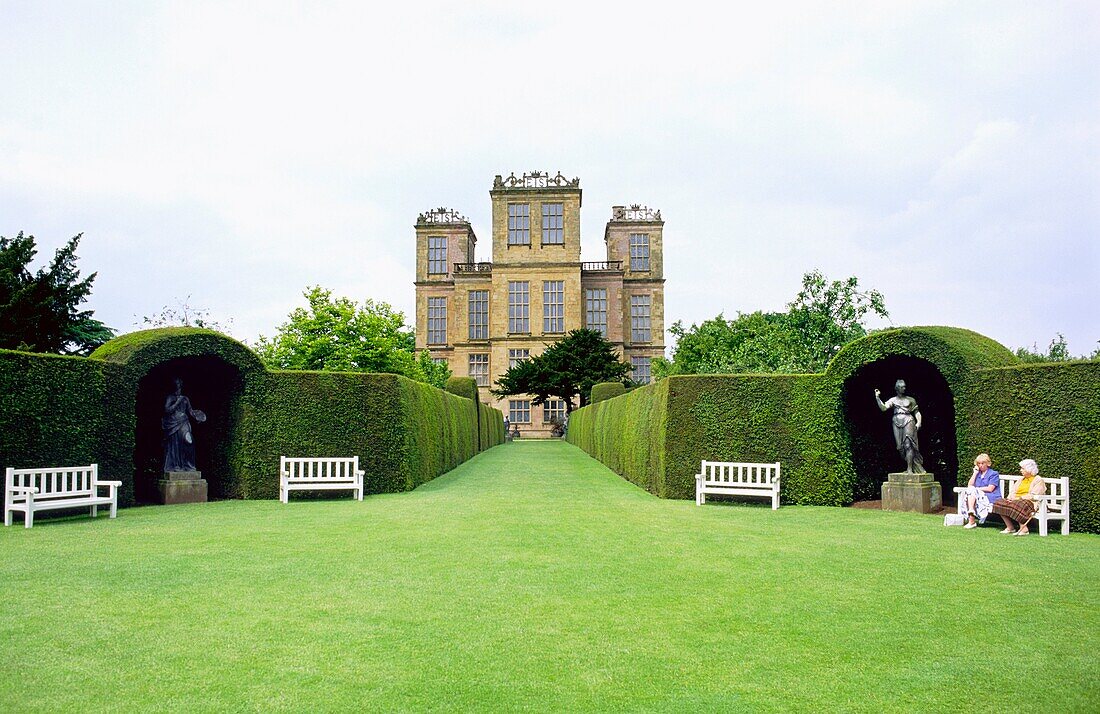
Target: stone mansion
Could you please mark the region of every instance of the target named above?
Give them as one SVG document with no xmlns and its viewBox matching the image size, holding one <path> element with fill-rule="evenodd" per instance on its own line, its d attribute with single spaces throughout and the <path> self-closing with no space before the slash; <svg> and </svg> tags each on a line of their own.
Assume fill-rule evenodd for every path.
<svg viewBox="0 0 1100 714">
<path fill-rule="evenodd" d="M 519 360 L 535 355 L 570 330 L 585 327 L 602 332 L 634 367 L 633 380 L 649 382 L 651 358 L 664 355 L 663 221 L 659 211 L 639 206 L 614 206 L 604 232 L 606 260 L 582 263 L 580 252 L 580 213 L 582 194 L 578 179 L 535 172 L 495 178 L 490 194 L 492 205 L 492 262 L 475 262 L 476 236 L 468 219 L 451 209 L 439 208 L 420 215 L 416 223 L 416 349 L 428 349 L 434 360 L 447 363 L 454 375 L 474 377 L 483 401 L 501 410 L 525 436 L 548 436 L 553 418 L 564 415 L 566 405 L 558 399 L 533 408 L 530 398 L 521 395 L 498 400 L 488 391 L 498 377 Z"/>
</svg>

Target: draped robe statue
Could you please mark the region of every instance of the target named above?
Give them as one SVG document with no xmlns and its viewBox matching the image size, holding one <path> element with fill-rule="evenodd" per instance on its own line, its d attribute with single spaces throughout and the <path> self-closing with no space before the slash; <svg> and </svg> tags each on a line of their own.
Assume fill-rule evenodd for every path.
<svg viewBox="0 0 1100 714">
<path fill-rule="evenodd" d="M 176 377 L 174 381 L 176 386 L 175 391 L 167 397 L 162 424 L 165 451 L 164 472 L 195 471 L 195 448 L 191 420 L 201 424 L 207 417 L 202 411 L 193 409 L 188 398 L 182 394 L 182 379 Z"/>
<path fill-rule="evenodd" d="M 892 421 L 896 447 L 900 456 L 906 461 L 907 467 L 906 474 L 926 473 L 919 449 L 918 434 L 922 419 L 916 400 L 905 395 L 906 385 L 904 381 L 899 379 L 895 384 L 896 395 L 884 403 L 880 398 L 880 390 L 874 389 L 877 404 L 882 412 L 893 409 Z"/>
</svg>

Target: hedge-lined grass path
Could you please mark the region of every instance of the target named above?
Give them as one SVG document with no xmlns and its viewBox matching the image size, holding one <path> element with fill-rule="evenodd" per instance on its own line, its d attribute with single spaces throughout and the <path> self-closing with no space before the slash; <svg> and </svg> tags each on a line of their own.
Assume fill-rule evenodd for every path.
<svg viewBox="0 0 1100 714">
<path fill-rule="evenodd" d="M 0 531 L 0 711 L 16 710 L 673 710 L 958 710 L 966 707 L 960 687 L 986 698 L 975 708 L 1005 711 L 1026 700 L 1043 711 L 1093 711 L 1100 698 L 1100 537 L 1085 535 L 1005 538 L 992 529 L 948 529 L 926 516 L 832 508 L 707 505 L 658 499 L 631 485 L 567 443 L 518 441 L 492 449 L 410 493 L 372 496 L 365 500 L 227 501 L 201 505 L 123 509 L 117 520 L 73 518 Z M 1015 611 L 1036 636 L 1008 642 L 994 624 Z"/>
</svg>

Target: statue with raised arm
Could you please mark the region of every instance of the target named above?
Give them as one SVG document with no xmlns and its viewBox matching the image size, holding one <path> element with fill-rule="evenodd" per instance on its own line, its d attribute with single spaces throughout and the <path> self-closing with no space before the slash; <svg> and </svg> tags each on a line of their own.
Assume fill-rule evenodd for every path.
<svg viewBox="0 0 1100 714">
<path fill-rule="evenodd" d="M 207 417 L 202 411 L 193 409 L 188 398 L 182 394 L 182 379 L 177 377 L 174 381 L 176 390 L 167 397 L 162 422 L 165 455 L 164 472 L 196 472 L 195 459 L 195 448 L 191 420 L 201 424 Z"/>
<path fill-rule="evenodd" d="M 922 416 L 915 398 L 905 395 L 906 385 L 904 380 L 898 379 L 895 384 L 896 396 L 890 398 L 884 403 L 880 397 L 881 393 L 879 389 L 874 390 L 876 402 L 881 411 L 886 412 L 892 408 L 893 412 L 892 423 L 896 446 L 899 454 L 907 463 L 907 474 L 926 473 L 923 464 L 923 459 L 919 451 L 918 432 L 921 427 Z"/>
</svg>

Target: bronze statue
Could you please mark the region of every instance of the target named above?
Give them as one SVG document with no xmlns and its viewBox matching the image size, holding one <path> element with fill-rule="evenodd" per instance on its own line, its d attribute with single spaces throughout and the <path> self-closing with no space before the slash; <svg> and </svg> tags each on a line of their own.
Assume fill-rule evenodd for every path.
<svg viewBox="0 0 1100 714">
<path fill-rule="evenodd" d="M 167 397 L 162 424 L 165 455 L 164 472 L 195 471 L 195 449 L 191 423 L 191 419 L 198 423 L 206 421 L 206 416 L 202 411 L 193 409 L 188 398 L 182 394 L 182 379 L 177 377 L 174 381 L 176 390 Z"/>
<path fill-rule="evenodd" d="M 892 421 L 896 447 L 900 455 L 907 463 L 907 474 L 926 473 L 923 464 L 923 459 L 919 451 L 918 432 L 921 427 L 922 417 L 915 399 L 905 395 L 906 385 L 904 380 L 898 379 L 895 384 L 896 396 L 883 403 L 880 397 L 880 389 L 874 389 L 876 401 L 880 410 L 884 412 L 893 407 Z"/>
</svg>

